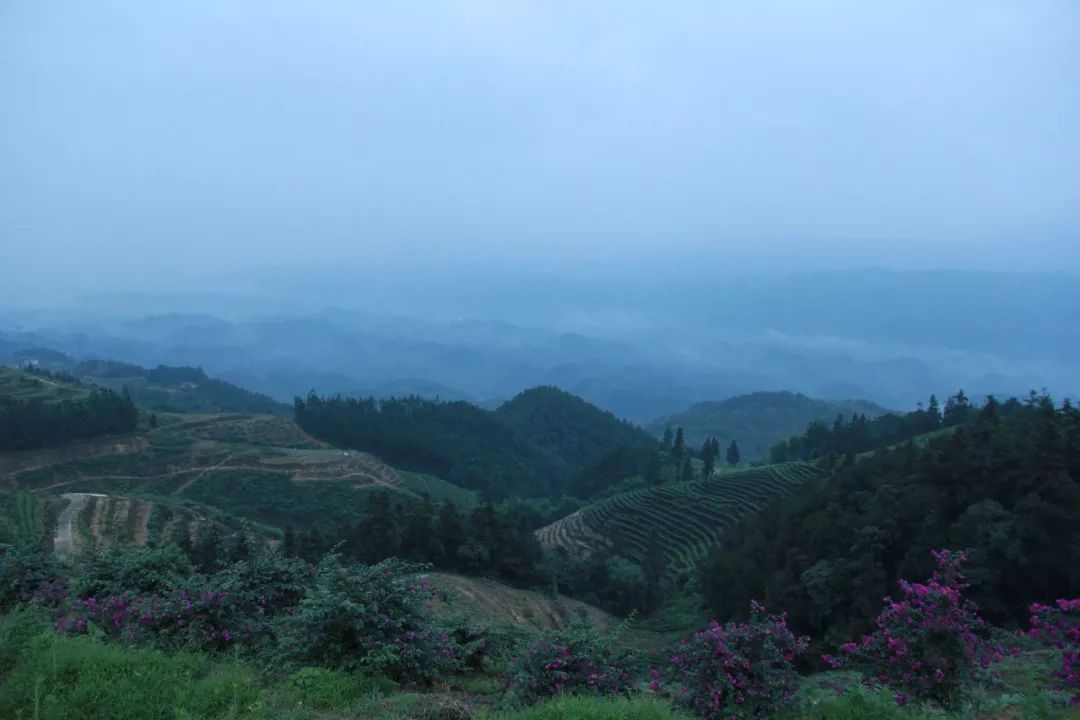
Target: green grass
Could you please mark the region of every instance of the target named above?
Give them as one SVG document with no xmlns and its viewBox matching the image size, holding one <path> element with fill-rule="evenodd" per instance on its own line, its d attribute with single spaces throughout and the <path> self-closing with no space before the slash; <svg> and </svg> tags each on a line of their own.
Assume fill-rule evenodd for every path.
<svg viewBox="0 0 1080 720">
<path fill-rule="evenodd" d="M 38 376 L 32 373 L 0 365 L 0 397 L 12 398 L 18 400 L 39 400 L 49 402 L 54 402 L 88 395 L 89 391 L 59 380 Z"/>
<path fill-rule="evenodd" d="M 675 710 L 665 701 L 650 697 L 626 698 L 561 697 L 544 702 L 533 707 L 507 713 L 483 714 L 478 717 L 489 720 L 690 720 L 691 716 Z"/>
</svg>

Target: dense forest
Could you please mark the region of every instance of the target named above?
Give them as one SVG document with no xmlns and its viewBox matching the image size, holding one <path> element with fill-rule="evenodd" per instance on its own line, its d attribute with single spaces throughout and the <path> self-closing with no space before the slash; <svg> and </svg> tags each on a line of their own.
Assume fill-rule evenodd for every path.
<svg viewBox="0 0 1080 720">
<path fill-rule="evenodd" d="M 415 397 L 378 400 L 341 397 L 322 398 L 314 394 L 295 400 L 295 417 L 298 425 L 313 436 L 340 446 L 373 453 L 395 466 L 435 474 L 463 487 L 483 491 L 495 496 L 558 497 L 568 492 L 586 494 L 622 479 L 654 453 L 658 443 L 646 433 L 566 393 L 550 388 L 540 388 L 523 393 L 493 413 L 465 402 L 440 402 Z"/>
<path fill-rule="evenodd" d="M 17 450 L 108 434 L 130 432 L 136 428 L 137 410 L 129 394 L 125 391 L 119 395 L 109 390 L 95 389 L 83 397 L 52 402 L 40 399 L 20 399 L 9 397 L 0 398 L 0 450 Z"/>
<path fill-rule="evenodd" d="M 927 575 L 931 548 L 967 548 L 972 594 L 991 621 L 1012 625 L 1026 619 L 1029 604 L 1040 598 L 1075 597 L 1080 591 L 1080 412 L 1067 401 L 1058 406 L 1046 395 L 1000 403 L 991 397 L 981 408 L 970 405 L 962 393 L 950 399 L 940 415 L 934 402 L 925 410 L 868 422 L 859 417 L 829 427 L 817 425 L 785 446 L 835 466 L 828 480 L 806 485 L 797 494 L 737 526 L 701 568 L 701 583 L 713 612 L 722 618 L 742 613 L 752 597 L 788 610 L 795 625 L 821 638 L 867 631 L 882 597 L 894 590 L 898 578 Z M 895 442 L 929 432 L 921 441 Z M 857 459 L 855 453 L 877 450 Z"/>
</svg>

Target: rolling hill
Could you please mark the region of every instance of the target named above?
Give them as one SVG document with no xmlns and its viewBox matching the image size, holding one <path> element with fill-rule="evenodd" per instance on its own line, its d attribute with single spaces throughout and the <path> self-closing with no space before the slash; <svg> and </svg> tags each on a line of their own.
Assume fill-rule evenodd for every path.
<svg viewBox="0 0 1080 720">
<path fill-rule="evenodd" d="M 838 415 L 864 414 L 871 418 L 884 414 L 888 410 L 871 402 L 862 400 L 842 401 L 815 399 L 802 394 L 787 392 L 757 392 L 735 396 L 722 401 L 711 401 L 698 403 L 679 413 L 657 419 L 645 427 L 657 437 L 668 427 L 683 427 L 687 445 L 697 448 L 709 437 L 716 437 L 724 445 L 736 439 L 744 458 L 760 458 L 767 452 L 774 442 L 804 431 L 809 423 L 819 420 L 832 421 Z"/>
<path fill-rule="evenodd" d="M 397 466 L 435 474 L 463 487 L 500 496 L 557 497 L 582 484 L 577 482 L 585 471 L 598 472 L 592 465 L 612 453 L 655 450 L 657 442 L 641 429 L 570 394 L 549 386 L 525 391 L 492 412 L 463 401 L 441 402 L 414 397 L 379 400 L 337 396 L 324 398 L 313 393 L 295 402 L 296 422 L 310 434 L 338 446 L 370 452 Z M 603 484 L 607 477 L 587 485 Z"/>
<path fill-rule="evenodd" d="M 575 556 L 588 556 L 596 552 L 608 550 L 639 563 L 645 563 L 652 536 L 667 569 L 676 574 L 690 571 L 707 553 L 723 532 L 741 519 L 756 512 L 772 499 L 790 494 L 800 484 L 818 477 L 818 467 L 811 463 L 787 463 L 756 468 L 719 473 L 706 480 L 665 483 L 620 494 L 592 504 L 537 531 L 536 536 L 545 547 L 565 550 Z"/>
<path fill-rule="evenodd" d="M 577 474 L 588 464 L 613 448 L 642 449 L 655 449 L 656 441 L 643 429 L 572 394 L 551 386 L 541 386 L 524 391 L 498 407 L 494 415 L 518 434 L 561 460 L 570 474 Z"/>
</svg>

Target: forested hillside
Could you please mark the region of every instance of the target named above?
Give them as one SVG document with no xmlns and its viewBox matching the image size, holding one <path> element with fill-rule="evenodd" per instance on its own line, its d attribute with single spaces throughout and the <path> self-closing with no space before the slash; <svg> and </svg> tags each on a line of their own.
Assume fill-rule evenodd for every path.
<svg viewBox="0 0 1080 720">
<path fill-rule="evenodd" d="M 108 434 L 130 432 L 135 428 L 137 410 L 129 394 L 125 392 L 118 394 L 106 389 L 92 389 L 78 388 L 70 383 L 71 378 L 59 379 L 44 371 L 34 373 L 0 368 L 0 450 L 21 450 Z"/>
<path fill-rule="evenodd" d="M 646 433 L 575 397 L 552 388 L 541 388 L 523 393 L 494 412 L 463 402 L 440 402 L 414 397 L 382 400 L 339 397 L 323 398 L 313 394 L 295 401 L 295 420 L 306 432 L 339 446 L 370 452 L 399 467 L 433 473 L 463 487 L 488 492 L 496 496 L 557 497 L 568 492 L 587 495 L 634 473 L 657 445 Z"/>
<path fill-rule="evenodd" d="M 714 437 L 726 444 L 735 439 L 747 459 L 760 459 L 775 442 L 800 432 L 811 422 L 825 420 L 831 422 L 838 416 L 865 415 L 873 419 L 887 410 L 869 401 L 837 401 L 812 398 L 800 393 L 782 392 L 755 392 L 718 401 L 699 402 L 679 413 L 658 419 L 648 424 L 647 429 L 658 437 L 669 427 L 683 427 L 687 444 L 697 448 L 706 438 Z"/>
<path fill-rule="evenodd" d="M 655 450 L 658 443 L 645 430 L 589 403 L 577 396 L 554 387 L 544 386 L 524 391 L 496 409 L 496 416 L 519 435 L 561 460 L 570 474 L 577 475 L 589 464 L 614 451 Z"/>
<path fill-rule="evenodd" d="M 724 617 L 743 613 L 751 597 L 786 608 L 796 626 L 820 637 L 867 631 L 882 597 L 893 591 L 898 578 L 929 574 L 931 549 L 946 547 L 969 549 L 971 593 L 992 621 L 1014 625 L 1026 619 L 1030 603 L 1041 598 L 1073 597 L 1080 593 L 1080 413 L 1067 401 L 1056 407 L 1050 397 L 1033 395 L 1025 402 L 988 400 L 983 407 L 971 407 L 961 393 L 950 400 L 943 418 L 934 407 L 899 418 L 815 428 L 792 442 L 836 466 L 828 479 L 808 483 L 795 495 L 748 519 L 731 531 L 701 569 L 701 582 L 714 614 Z M 921 436 L 920 442 L 902 439 L 948 425 L 954 429 Z"/>
</svg>

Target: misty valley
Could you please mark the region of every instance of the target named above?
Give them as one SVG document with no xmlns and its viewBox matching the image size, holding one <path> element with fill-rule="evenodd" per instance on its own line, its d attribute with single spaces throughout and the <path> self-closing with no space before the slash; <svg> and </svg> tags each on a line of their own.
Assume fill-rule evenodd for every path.
<svg viewBox="0 0 1080 720">
<path fill-rule="evenodd" d="M 185 1 L 0 2 L 0 720 L 1080 720 L 1080 4 L 1075 0 L 750 1 L 398 0 L 391 2 Z"/>
</svg>

